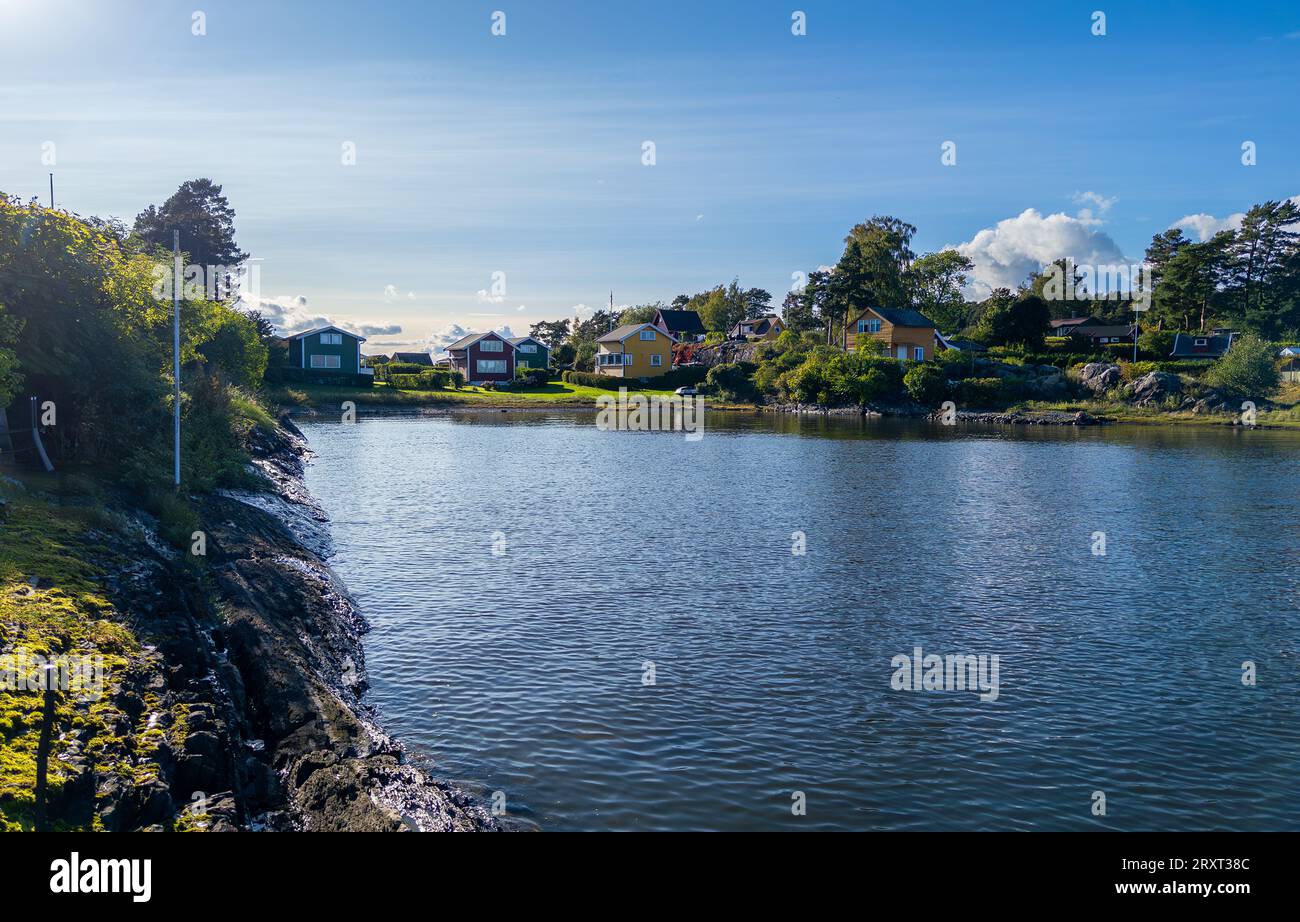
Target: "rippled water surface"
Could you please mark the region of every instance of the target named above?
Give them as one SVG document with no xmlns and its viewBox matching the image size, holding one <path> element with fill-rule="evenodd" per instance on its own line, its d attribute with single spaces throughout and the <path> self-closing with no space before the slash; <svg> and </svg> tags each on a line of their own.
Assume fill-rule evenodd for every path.
<svg viewBox="0 0 1300 922">
<path fill-rule="evenodd" d="M 331 515 L 339 571 L 375 628 L 366 640 L 373 700 L 388 727 L 440 773 L 506 795 L 509 812 L 550 829 L 1296 829 L 1300 818 L 1300 435 L 1139 427 L 1102 430 L 946 428 L 927 424 L 710 415 L 705 438 L 689 443 L 680 434 L 598 432 L 590 414 L 475 414 L 304 426 L 317 457 L 307 483 Z M 992 702 L 966 691 L 893 691 L 891 659 L 918 646 L 933 654 L 998 655 L 1000 695 Z M 1258 685 L 1242 685 L 1242 663 L 1256 663 Z M 807 816 L 791 814 L 794 791 L 806 795 Z M 792 532 L 806 534 L 806 555 L 792 555 Z M 1094 791 L 1106 793 L 1106 816 L 1092 815 Z M 1094 532 L 1105 532 L 1106 556 L 1094 555 Z"/>
</svg>

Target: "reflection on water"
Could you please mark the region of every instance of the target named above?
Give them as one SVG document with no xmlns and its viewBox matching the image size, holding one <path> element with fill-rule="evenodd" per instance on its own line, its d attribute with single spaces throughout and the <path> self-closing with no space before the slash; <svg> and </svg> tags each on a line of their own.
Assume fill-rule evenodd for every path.
<svg viewBox="0 0 1300 922">
<path fill-rule="evenodd" d="M 1175 428 L 948 427 L 912 422 L 710 414 L 704 440 L 690 443 L 679 433 L 600 433 L 591 414 L 467 413 L 304 427 L 318 457 L 308 484 L 332 516 L 338 569 L 375 627 L 366 644 L 375 702 L 391 730 L 443 774 L 506 793 L 510 812 L 554 829 L 1295 829 L 1300 819 L 1300 438 L 1292 433 Z M 1001 689 L 995 701 L 964 691 L 893 691 L 891 658 L 920 646 L 926 653 L 999 656 Z M 1092 816 L 1093 791 L 1106 792 L 1107 816 Z M 1242 663 L 1257 664 L 1258 685 L 1242 686 Z M 807 816 L 791 815 L 794 791 L 807 795 Z M 1095 533 L 1104 532 L 1106 556 L 1094 555 Z M 791 553 L 803 533 L 807 553 Z"/>
</svg>

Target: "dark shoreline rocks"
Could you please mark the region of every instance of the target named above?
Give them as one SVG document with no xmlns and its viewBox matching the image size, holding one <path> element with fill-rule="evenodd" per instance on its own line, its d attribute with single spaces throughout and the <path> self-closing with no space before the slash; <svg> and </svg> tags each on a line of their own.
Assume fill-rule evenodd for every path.
<svg viewBox="0 0 1300 922">
<path fill-rule="evenodd" d="M 300 431 L 286 419 L 281 432 L 258 431 L 252 445 L 254 464 L 276 487 L 270 507 L 234 493 L 205 499 L 203 517 L 209 528 L 209 562 L 222 608 L 226 660 L 236 671 L 248 734 L 263 744 L 256 756 L 273 775 L 263 780 L 274 801 L 277 794 L 292 829 L 348 831 L 469 831 L 499 829 L 491 813 L 469 795 L 405 762 L 403 748 L 380 728 L 361 698 L 368 686 L 361 638 L 369 627 L 339 579 L 324 561 L 330 550 L 325 516 L 302 485 L 302 473 L 310 454 Z"/>
<path fill-rule="evenodd" d="M 277 431 L 254 430 L 250 447 L 253 464 L 270 483 L 268 492 L 228 491 L 194 498 L 207 553 L 193 559 L 158 540 L 152 520 L 124 496 L 121 507 L 130 527 L 87 536 L 114 564 L 106 569 L 103 589 L 124 623 L 144 645 L 101 706 L 116 715 L 108 749 L 90 757 L 76 739 L 61 758 L 66 778 L 51 799 L 51 819 L 71 827 L 117 831 L 169 829 L 219 831 L 476 831 L 502 828 L 478 799 L 408 762 L 400 744 L 385 733 L 362 697 L 368 685 L 361 639 L 369 626 L 326 560 L 330 550 L 327 519 L 303 486 L 302 475 L 310 453 L 298 429 L 285 419 Z"/>
</svg>

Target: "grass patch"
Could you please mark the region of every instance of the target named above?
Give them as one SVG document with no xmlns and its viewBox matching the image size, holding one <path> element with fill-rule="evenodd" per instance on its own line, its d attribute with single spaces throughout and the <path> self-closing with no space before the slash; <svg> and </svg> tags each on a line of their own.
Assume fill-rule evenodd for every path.
<svg viewBox="0 0 1300 922">
<path fill-rule="evenodd" d="M 134 635 L 117 620 L 115 609 L 100 589 L 101 568 L 90 560 L 111 560 L 111 552 L 97 540 L 94 532 L 105 520 L 88 514 L 84 507 L 56 505 L 50 498 L 16 487 L 13 482 L 0 481 L 0 495 L 5 501 L 0 510 L 0 652 L 12 657 L 6 665 L 12 666 L 41 657 L 101 657 L 106 676 L 105 694 L 88 691 L 61 693 L 56 708 L 56 725 L 49 764 L 49 783 L 52 793 L 68 780 L 69 768 L 59 757 L 77 737 L 83 742 L 83 754 L 93 762 L 100 756 L 120 761 L 123 738 L 119 730 L 126 718 L 112 703 L 112 693 L 141 647 Z M 42 718 L 43 694 L 38 690 L 0 690 L 0 831 L 30 830 L 34 822 L 36 755 Z M 34 680 L 35 668 L 26 673 Z"/>
</svg>

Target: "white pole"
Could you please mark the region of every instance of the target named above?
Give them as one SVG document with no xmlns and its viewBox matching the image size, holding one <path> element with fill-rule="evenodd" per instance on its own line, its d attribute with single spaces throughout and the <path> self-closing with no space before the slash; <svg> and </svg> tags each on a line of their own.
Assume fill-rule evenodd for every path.
<svg viewBox="0 0 1300 922">
<path fill-rule="evenodd" d="M 174 230 L 173 246 L 174 262 L 173 303 L 174 394 L 174 484 L 178 490 L 181 483 L 181 365 L 180 342 L 180 288 L 182 281 L 182 267 L 179 243 L 179 230 Z"/>
</svg>

